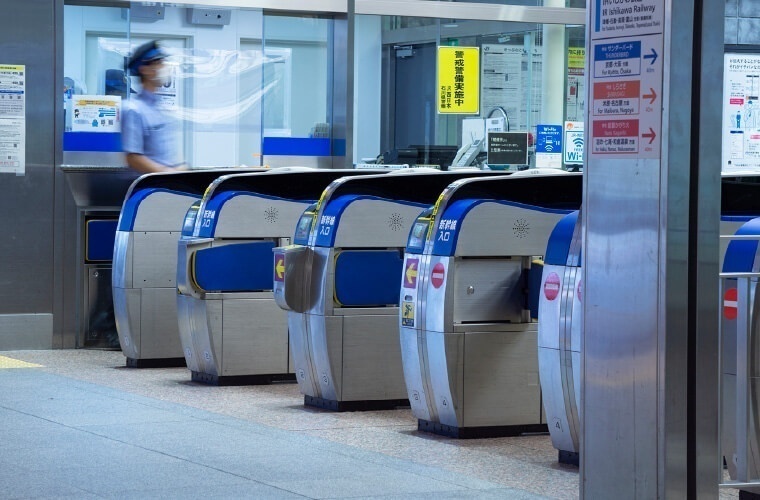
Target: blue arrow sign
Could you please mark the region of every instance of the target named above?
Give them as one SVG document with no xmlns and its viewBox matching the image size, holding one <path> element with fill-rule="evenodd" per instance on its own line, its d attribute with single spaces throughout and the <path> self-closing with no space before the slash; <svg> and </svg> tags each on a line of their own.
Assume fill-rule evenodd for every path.
<svg viewBox="0 0 760 500">
<path fill-rule="evenodd" d="M 652 47 L 651 50 L 651 54 L 647 54 L 642 57 L 645 59 L 651 59 L 650 64 L 651 66 L 655 62 L 658 56 L 657 52 Z"/>
</svg>

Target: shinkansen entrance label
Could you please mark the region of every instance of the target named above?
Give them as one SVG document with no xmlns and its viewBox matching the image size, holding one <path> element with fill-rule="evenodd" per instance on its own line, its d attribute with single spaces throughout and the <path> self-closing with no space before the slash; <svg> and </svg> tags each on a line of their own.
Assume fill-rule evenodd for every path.
<svg viewBox="0 0 760 500">
<path fill-rule="evenodd" d="M 607 158 L 656 159 L 661 158 L 662 88 L 662 63 L 664 8 L 662 0 L 595 0 L 591 34 L 591 125 L 589 129 L 590 142 L 588 152 L 592 158 L 597 155 Z"/>
</svg>

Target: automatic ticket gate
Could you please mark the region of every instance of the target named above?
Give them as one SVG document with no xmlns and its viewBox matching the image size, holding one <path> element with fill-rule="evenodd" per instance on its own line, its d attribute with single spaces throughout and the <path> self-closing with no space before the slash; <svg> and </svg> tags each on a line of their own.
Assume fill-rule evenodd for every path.
<svg viewBox="0 0 760 500">
<path fill-rule="evenodd" d="M 175 268 L 179 293 L 175 296 L 178 312 L 180 339 L 185 359 L 193 381 L 222 385 L 264 383 L 277 379 L 293 378 L 293 371 L 289 359 L 287 317 L 273 302 L 271 248 L 289 243 L 293 228 L 304 210 L 316 201 L 326 186 L 335 179 L 348 175 L 368 175 L 372 173 L 353 170 L 327 170 L 279 168 L 259 173 L 221 177 L 211 184 L 199 205 L 188 214 L 186 229 L 175 250 L 178 255 L 178 264 Z"/>
<path fill-rule="evenodd" d="M 223 173 L 218 170 L 147 174 L 136 179 L 127 192 L 118 223 L 114 247 L 112 290 L 116 323 L 120 345 L 130 367 L 185 366 L 177 328 L 176 283 L 177 242 L 182 228 L 183 218 L 189 207 L 202 196 L 208 185 Z"/>
<path fill-rule="evenodd" d="M 398 300 L 404 243 L 410 228 L 419 213 L 433 204 L 447 184 L 466 176 L 493 175 L 486 172 L 423 172 L 412 170 L 378 176 L 342 179 L 333 183 L 324 193 L 317 207 L 304 213 L 296 229 L 293 246 L 274 249 L 276 268 L 285 271 L 274 275 L 275 298 L 280 306 L 288 311 L 291 347 L 298 381 L 306 405 L 341 411 L 391 408 L 407 404 L 399 344 L 398 321 Z"/>
<path fill-rule="evenodd" d="M 760 217 L 744 224 L 731 239 L 726 252 L 720 281 L 722 302 L 721 327 L 722 374 L 721 389 L 721 443 L 723 455 L 732 481 L 729 485 L 740 489 L 746 494 L 746 498 L 760 498 L 760 417 L 758 404 L 760 393 L 760 348 L 757 340 L 760 336 L 760 322 L 757 317 L 760 312 L 760 295 L 757 291 L 760 275 Z"/>
<path fill-rule="evenodd" d="M 529 277 L 532 259 L 544 253 L 550 232 L 560 218 L 580 206 L 582 194 L 582 174 L 558 173 L 554 175 L 519 175 L 490 179 L 471 179 L 455 182 L 446 189 L 432 211 L 424 213 L 417 219 L 408 237 L 400 298 L 401 304 L 400 325 L 403 366 L 409 400 L 420 430 L 461 438 L 515 435 L 526 432 L 547 430 L 542 410 L 536 350 L 537 327 L 529 311 Z"/>
<path fill-rule="evenodd" d="M 580 362 L 582 281 L 581 256 L 581 220 L 577 211 L 566 216 L 556 225 L 549 239 L 545 253 L 543 275 L 539 291 L 538 356 L 544 408 L 553 446 L 559 451 L 559 462 L 579 465 L 580 424 L 579 419 L 580 397 Z"/>
<path fill-rule="evenodd" d="M 581 276 L 581 242 L 579 213 L 572 213 L 558 223 L 551 236 L 547 247 L 539 303 L 539 362 L 542 391 L 547 421 L 553 444 L 558 451 L 559 462 L 577 465 L 579 461 L 580 423 L 579 413 L 580 403 L 580 359 L 582 336 L 581 324 L 583 291 Z M 720 255 L 722 261 L 728 245 L 725 235 L 730 235 L 754 216 L 746 214 L 760 214 L 760 178 L 755 174 L 742 176 L 724 175 L 722 179 L 722 205 Z M 724 368 L 729 367 L 728 381 L 735 380 L 735 371 L 730 371 L 735 364 L 735 341 L 731 337 L 735 332 L 735 324 L 731 323 L 727 328 L 725 316 L 723 320 L 724 353 L 729 353 L 733 345 L 733 356 L 724 362 Z M 734 393 L 730 390 L 726 390 L 727 396 Z M 730 426 L 727 432 L 733 432 L 734 427 Z M 730 402 L 725 408 L 734 408 Z M 724 424 L 732 420 L 723 418 Z"/>
</svg>

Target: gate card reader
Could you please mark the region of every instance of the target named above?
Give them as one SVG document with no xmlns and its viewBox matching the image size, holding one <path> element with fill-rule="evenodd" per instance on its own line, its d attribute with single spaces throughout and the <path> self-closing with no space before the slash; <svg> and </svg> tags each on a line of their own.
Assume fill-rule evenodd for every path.
<svg viewBox="0 0 760 500">
<path fill-rule="evenodd" d="M 512 175 L 488 179 L 468 179 L 453 183 L 444 191 L 434 208 L 420 216 L 409 235 L 404 264 L 404 283 L 400 291 L 401 313 L 399 317 L 404 376 L 411 407 L 420 430 L 461 438 L 514 435 L 524 432 L 547 430 L 541 407 L 536 341 L 537 327 L 529 315 L 528 276 L 531 261 L 544 253 L 549 235 L 556 222 L 582 203 L 582 175 L 556 172 L 549 174 Z"/>
<path fill-rule="evenodd" d="M 398 295 L 402 265 L 402 250 L 411 225 L 421 211 L 435 202 L 444 188 L 454 180 L 475 176 L 494 176 L 487 172 L 444 172 L 407 170 L 380 176 L 340 179 L 328 187 L 317 205 L 306 211 L 297 226 L 293 245 L 274 249 L 275 266 L 283 271 L 274 275 L 274 294 L 279 305 L 288 311 L 290 342 L 297 379 L 305 404 L 338 411 L 392 408 L 407 402 L 402 370 L 398 326 Z"/>
<path fill-rule="evenodd" d="M 183 217 L 194 201 L 199 200 L 209 183 L 230 170 L 201 171 L 146 174 L 135 180 L 126 194 L 119 220 L 113 251 L 113 276 L 112 289 L 115 315 L 120 345 L 130 367 L 165 366 L 185 366 L 177 327 L 175 274 L 177 254 L 176 247 L 182 227 Z"/>
<path fill-rule="evenodd" d="M 278 168 L 263 173 L 223 176 L 210 185 L 200 204 L 188 216 L 187 230 L 175 250 L 179 255 L 176 271 L 179 294 L 175 298 L 178 310 L 180 338 L 186 362 L 194 381 L 221 385 L 259 383 L 267 383 L 275 379 L 291 378 L 293 373 L 289 359 L 286 315 L 276 307 L 272 295 L 272 247 L 288 243 L 294 226 L 306 207 L 314 203 L 327 185 L 336 179 L 348 175 L 369 175 L 378 173 L 352 170 L 327 170 Z"/>
</svg>

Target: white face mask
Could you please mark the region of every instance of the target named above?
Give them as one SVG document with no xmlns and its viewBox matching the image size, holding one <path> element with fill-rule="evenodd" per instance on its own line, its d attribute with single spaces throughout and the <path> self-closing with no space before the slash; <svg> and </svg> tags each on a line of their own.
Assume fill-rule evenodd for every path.
<svg viewBox="0 0 760 500">
<path fill-rule="evenodd" d="M 171 83 L 172 69 L 168 64 L 163 64 L 159 70 L 156 73 L 155 79 L 160 86 L 167 86 Z"/>
</svg>

